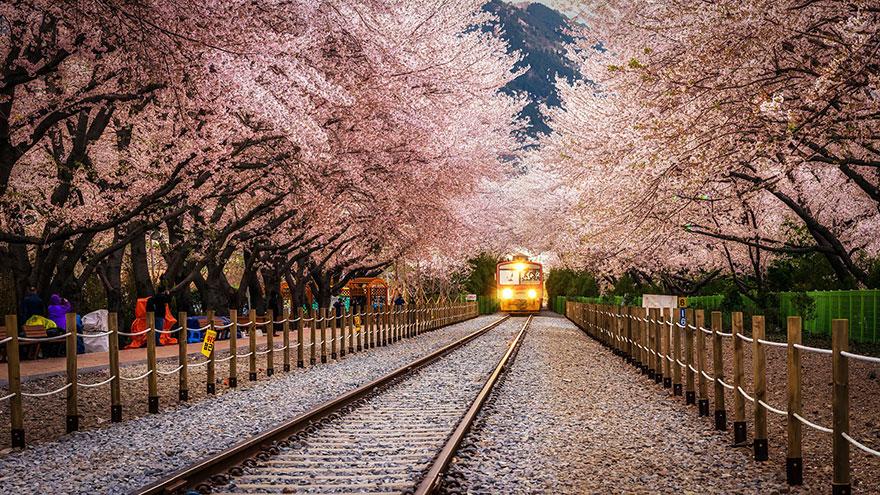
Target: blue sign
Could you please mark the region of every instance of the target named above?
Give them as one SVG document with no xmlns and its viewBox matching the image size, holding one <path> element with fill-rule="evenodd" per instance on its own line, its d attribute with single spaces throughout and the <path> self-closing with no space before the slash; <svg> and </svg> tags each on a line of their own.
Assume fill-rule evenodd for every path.
<svg viewBox="0 0 880 495">
<path fill-rule="evenodd" d="M 681 308 L 679 310 L 679 325 L 683 327 L 687 325 L 686 310 L 687 309 Z"/>
</svg>

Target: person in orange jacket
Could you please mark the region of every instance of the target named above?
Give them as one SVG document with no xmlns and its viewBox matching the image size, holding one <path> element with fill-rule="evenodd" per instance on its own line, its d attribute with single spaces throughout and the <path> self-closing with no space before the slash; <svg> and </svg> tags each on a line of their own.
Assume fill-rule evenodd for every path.
<svg viewBox="0 0 880 495">
<path fill-rule="evenodd" d="M 136 319 L 132 323 L 130 333 L 137 333 L 147 329 L 147 324 L 146 319 L 148 302 L 149 298 L 138 298 L 136 305 L 135 315 Z M 163 327 L 159 327 L 159 319 L 156 317 L 156 327 L 165 330 L 171 330 L 177 322 L 167 305 L 166 307 Z M 133 336 L 131 341 L 124 349 L 131 349 L 145 347 L 146 343 L 146 334 Z M 177 344 L 177 340 L 168 334 L 159 334 L 159 345 L 172 345 Z"/>
</svg>

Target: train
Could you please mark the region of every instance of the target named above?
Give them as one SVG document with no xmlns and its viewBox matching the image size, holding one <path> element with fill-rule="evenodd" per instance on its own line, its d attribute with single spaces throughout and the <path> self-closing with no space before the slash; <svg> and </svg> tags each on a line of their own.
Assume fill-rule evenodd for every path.
<svg viewBox="0 0 880 495">
<path fill-rule="evenodd" d="M 500 311 L 512 314 L 529 314 L 538 313 L 541 309 L 543 301 L 543 269 L 542 264 L 531 261 L 525 255 L 516 255 L 509 261 L 500 261 L 496 267 L 496 288 Z"/>
</svg>

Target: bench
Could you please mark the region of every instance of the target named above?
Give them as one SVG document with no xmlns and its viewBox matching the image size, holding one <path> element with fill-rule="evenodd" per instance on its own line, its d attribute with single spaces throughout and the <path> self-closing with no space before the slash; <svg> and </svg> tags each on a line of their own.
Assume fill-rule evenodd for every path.
<svg viewBox="0 0 880 495">
<path fill-rule="evenodd" d="M 20 357 L 27 359 L 36 359 L 39 355 L 41 344 L 40 342 L 23 342 L 19 342 Z M 24 325 L 23 327 L 24 337 L 31 338 L 44 338 L 48 337 L 45 327 L 42 325 Z M 53 341 L 53 343 L 64 343 L 64 338 L 57 341 Z"/>
</svg>

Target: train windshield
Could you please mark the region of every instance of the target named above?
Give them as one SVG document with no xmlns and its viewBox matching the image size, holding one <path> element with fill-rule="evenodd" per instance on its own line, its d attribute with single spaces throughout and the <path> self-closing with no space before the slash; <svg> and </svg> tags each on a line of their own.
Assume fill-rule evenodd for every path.
<svg viewBox="0 0 880 495">
<path fill-rule="evenodd" d="M 526 268 L 521 270 L 517 270 L 512 268 L 501 268 L 499 271 L 499 284 L 502 285 L 541 284 L 540 268 Z"/>
</svg>

